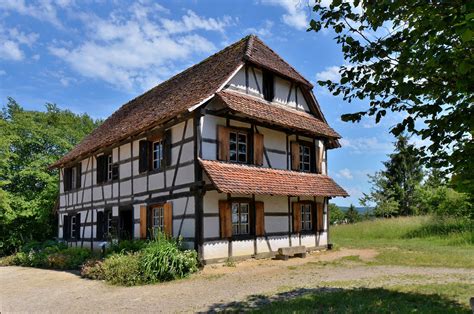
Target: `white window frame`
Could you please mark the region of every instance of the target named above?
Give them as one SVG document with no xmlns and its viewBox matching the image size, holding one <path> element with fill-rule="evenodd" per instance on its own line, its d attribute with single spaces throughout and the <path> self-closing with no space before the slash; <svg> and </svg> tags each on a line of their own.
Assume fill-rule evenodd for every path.
<svg viewBox="0 0 474 314">
<path fill-rule="evenodd" d="M 164 206 L 155 206 L 151 208 L 152 212 L 151 213 L 152 223 L 152 227 L 154 234 L 154 235 L 158 234 L 158 231 L 164 231 Z"/>
<path fill-rule="evenodd" d="M 299 145 L 299 170 L 302 172 L 311 172 L 311 147 L 312 146 L 301 143 Z M 305 161 L 305 157 L 307 157 L 307 161 Z M 307 150 L 307 152 L 305 152 L 305 147 Z"/>
<path fill-rule="evenodd" d="M 155 169 L 160 169 L 162 165 L 163 161 L 164 153 L 163 155 L 164 144 L 162 139 L 155 141 L 152 142 L 152 168 Z"/>
<path fill-rule="evenodd" d="M 76 233 L 75 233 L 77 226 L 76 220 L 76 216 L 74 215 L 72 215 L 70 221 L 70 238 L 72 239 L 76 238 Z"/>
<path fill-rule="evenodd" d="M 107 235 L 111 235 L 112 233 L 112 223 L 113 215 L 112 210 L 109 210 L 105 212 L 106 214 L 106 229 Z"/>
<path fill-rule="evenodd" d="M 229 133 L 229 159 L 231 162 L 247 164 L 248 162 L 248 133 L 243 131 L 233 130 L 232 129 Z M 239 148 L 241 147 L 245 147 L 245 153 L 240 152 Z M 244 142 L 240 141 L 239 136 L 243 136 L 245 137 L 245 141 Z M 240 160 L 240 156 L 244 156 L 245 157 L 244 161 Z M 235 134 L 235 141 L 232 140 L 232 134 Z M 236 145 L 235 146 L 235 150 L 231 149 L 232 144 Z M 236 154 L 235 155 L 235 160 L 232 159 L 232 153 Z"/>
<path fill-rule="evenodd" d="M 111 181 L 113 176 L 112 165 L 113 167 L 112 158 L 112 154 L 111 154 L 107 156 L 107 181 Z"/>
<path fill-rule="evenodd" d="M 71 189 L 75 189 L 78 187 L 76 186 L 77 180 L 77 167 L 75 166 L 71 168 Z"/>
</svg>

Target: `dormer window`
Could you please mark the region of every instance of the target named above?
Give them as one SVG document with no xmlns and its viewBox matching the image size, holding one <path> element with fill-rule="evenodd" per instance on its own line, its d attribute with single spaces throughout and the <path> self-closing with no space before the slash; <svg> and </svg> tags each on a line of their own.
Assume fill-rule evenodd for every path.
<svg viewBox="0 0 474 314">
<path fill-rule="evenodd" d="M 274 76 L 271 72 L 264 70 L 263 73 L 263 95 L 264 99 L 268 101 L 272 101 L 274 97 Z"/>
</svg>

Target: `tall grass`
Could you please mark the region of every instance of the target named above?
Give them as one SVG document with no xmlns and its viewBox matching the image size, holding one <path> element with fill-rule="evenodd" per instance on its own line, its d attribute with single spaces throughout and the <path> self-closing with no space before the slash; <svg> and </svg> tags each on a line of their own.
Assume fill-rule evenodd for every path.
<svg viewBox="0 0 474 314">
<path fill-rule="evenodd" d="M 341 225 L 331 228 L 330 235 L 331 241 L 337 246 L 361 248 L 376 248 L 380 253 L 377 259 L 377 263 L 419 266 L 432 266 L 465 267 L 474 268 L 474 247 L 472 222 L 464 219 L 444 218 L 430 216 L 417 216 L 413 217 L 404 217 L 388 219 L 379 219 L 348 225 Z"/>
</svg>

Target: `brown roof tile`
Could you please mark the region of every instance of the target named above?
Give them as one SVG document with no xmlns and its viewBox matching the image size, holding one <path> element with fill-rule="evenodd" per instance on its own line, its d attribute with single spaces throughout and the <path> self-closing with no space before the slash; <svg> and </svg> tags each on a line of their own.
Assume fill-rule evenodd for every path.
<svg viewBox="0 0 474 314">
<path fill-rule="evenodd" d="M 264 101 L 259 98 L 230 90 L 224 90 L 216 93 L 216 100 L 221 102 L 229 108 L 245 115 L 265 121 L 265 122 L 295 129 L 310 132 L 317 135 L 321 135 L 333 138 L 340 138 L 341 136 L 336 132 L 326 123 L 316 118 L 312 115 L 283 105 L 271 104 Z"/>
<path fill-rule="evenodd" d="M 201 165 L 213 184 L 219 192 L 239 194 L 244 194 L 298 196 L 324 196 L 328 197 L 345 196 L 349 196 L 347 192 L 336 183 L 328 176 L 325 175 L 267 168 L 207 160 L 200 160 Z"/>
<path fill-rule="evenodd" d="M 151 89 L 142 95 L 132 100 L 121 107 L 67 154 L 51 166 L 56 167 L 73 161 L 77 158 L 85 156 L 101 148 L 112 145 L 130 136 L 136 135 L 184 112 L 193 106 L 212 96 L 241 64 L 247 60 L 263 67 L 267 67 L 282 75 L 298 81 L 311 88 L 311 84 L 307 81 L 287 63 L 255 36 L 251 35 L 246 37 Z"/>
</svg>

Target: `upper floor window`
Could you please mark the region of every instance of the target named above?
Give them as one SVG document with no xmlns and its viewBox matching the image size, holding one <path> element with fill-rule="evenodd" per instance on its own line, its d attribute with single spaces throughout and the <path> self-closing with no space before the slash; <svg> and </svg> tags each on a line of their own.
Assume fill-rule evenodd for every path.
<svg viewBox="0 0 474 314">
<path fill-rule="evenodd" d="M 229 134 L 229 157 L 231 162 L 247 163 L 248 143 L 248 137 L 247 133 L 239 131 L 230 131 Z"/>
<path fill-rule="evenodd" d="M 232 235 L 246 235 L 250 233 L 249 224 L 249 210 L 250 204 L 247 202 L 232 202 Z"/>
<path fill-rule="evenodd" d="M 75 189 L 81 187 L 81 182 L 82 168 L 81 163 L 80 163 L 76 165 L 76 166 L 64 168 L 63 179 L 63 183 L 64 191 L 69 191 L 67 190 Z"/>
<path fill-rule="evenodd" d="M 97 162 L 97 183 L 101 183 L 118 179 L 119 177 L 119 165 L 113 163 L 112 154 L 110 153 L 111 154 L 106 154 L 99 156 L 96 158 Z"/>
<path fill-rule="evenodd" d="M 305 172 L 310 172 L 311 170 L 311 148 L 309 145 L 301 144 L 299 146 L 299 161 L 300 159 L 299 166 L 299 170 Z"/>
<path fill-rule="evenodd" d="M 163 141 L 161 140 L 159 140 L 152 143 L 152 168 L 155 169 L 160 169 L 162 165 L 163 161 Z"/>
<path fill-rule="evenodd" d="M 264 69 L 263 74 L 263 84 L 262 82 L 263 88 L 263 93 L 264 99 L 268 101 L 272 101 L 274 97 L 274 75 L 270 72 Z"/>
</svg>

